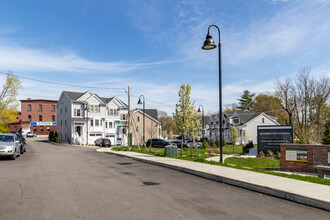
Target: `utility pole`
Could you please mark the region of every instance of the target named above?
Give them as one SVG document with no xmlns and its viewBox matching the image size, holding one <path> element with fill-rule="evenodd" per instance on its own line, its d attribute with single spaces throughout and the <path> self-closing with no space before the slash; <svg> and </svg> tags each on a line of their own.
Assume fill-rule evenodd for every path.
<svg viewBox="0 0 330 220">
<path fill-rule="evenodd" d="M 128 142 L 128 146 L 129 150 L 131 148 L 130 143 L 131 139 L 130 141 L 131 137 L 130 139 L 130 86 L 128 86 L 128 115 L 127 113 L 128 121 L 128 134 L 127 138 Z"/>
</svg>

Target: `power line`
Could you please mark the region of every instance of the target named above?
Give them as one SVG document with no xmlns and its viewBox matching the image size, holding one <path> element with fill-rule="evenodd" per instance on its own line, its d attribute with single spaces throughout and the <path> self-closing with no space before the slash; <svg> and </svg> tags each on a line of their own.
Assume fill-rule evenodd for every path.
<svg viewBox="0 0 330 220">
<path fill-rule="evenodd" d="M 116 90 L 122 90 L 126 92 L 126 88 L 122 88 L 108 87 L 100 87 L 86 86 L 71 84 L 61 83 L 53 82 L 37 79 L 32 79 L 34 78 L 20 76 L 16 74 L 12 74 L 19 78 L 34 81 L 44 83 L 56 85 L 67 86 L 71 87 L 84 88 L 93 89 Z M 0 74 L 7 75 L 7 73 L 1 72 L 0 73 Z"/>
</svg>

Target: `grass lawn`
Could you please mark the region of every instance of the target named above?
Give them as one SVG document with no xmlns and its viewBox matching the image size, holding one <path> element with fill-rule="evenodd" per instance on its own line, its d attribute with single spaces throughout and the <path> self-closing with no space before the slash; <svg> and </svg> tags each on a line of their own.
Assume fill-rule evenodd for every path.
<svg viewBox="0 0 330 220">
<path fill-rule="evenodd" d="M 227 158 L 224 162 L 227 164 L 231 164 L 235 165 L 239 167 L 245 167 L 261 169 L 274 168 L 280 168 L 280 162 L 279 160 L 271 159 L 250 158 L 245 158 L 229 157 L 231 158 Z"/>
<path fill-rule="evenodd" d="M 330 179 L 324 179 L 316 177 L 310 176 L 304 176 L 293 174 L 287 174 L 275 172 L 266 169 L 280 169 L 280 164 L 279 160 L 271 159 L 249 158 L 238 158 L 232 157 L 228 158 L 222 163 L 211 161 L 205 160 L 210 157 L 216 156 L 217 155 L 208 154 L 207 149 L 203 148 L 199 149 L 194 149 L 193 156 L 191 158 L 191 149 L 184 148 L 182 157 L 180 156 L 181 150 L 178 151 L 178 157 L 170 157 L 172 158 L 204 163 L 221 166 L 229 167 L 233 168 L 246 170 L 268 174 L 278 176 L 320 184 L 329 185 L 330 187 Z M 131 151 L 141 153 L 164 157 L 165 149 L 163 148 L 151 148 L 150 152 L 146 151 L 145 147 L 140 147 L 140 151 L 137 146 L 133 146 Z M 233 154 L 232 151 L 233 150 L 232 145 L 227 145 L 224 149 L 224 153 L 229 152 L 226 154 Z M 117 147 L 112 150 L 119 151 L 128 151 L 128 147 Z M 242 146 L 235 145 L 234 150 L 235 148 L 234 154 L 239 154 L 239 150 L 242 150 Z"/>
</svg>

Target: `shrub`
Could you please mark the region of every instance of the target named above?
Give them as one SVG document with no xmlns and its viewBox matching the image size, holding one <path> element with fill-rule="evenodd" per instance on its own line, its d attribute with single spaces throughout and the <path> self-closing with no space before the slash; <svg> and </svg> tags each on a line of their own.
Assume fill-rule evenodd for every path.
<svg viewBox="0 0 330 220">
<path fill-rule="evenodd" d="M 275 157 L 274 153 L 270 150 L 268 150 L 267 153 L 267 157 L 271 158 L 275 158 Z"/>
<path fill-rule="evenodd" d="M 59 143 L 59 138 L 57 137 L 55 137 L 55 142 L 58 143 Z"/>
<path fill-rule="evenodd" d="M 223 142 L 223 146 L 226 146 L 226 142 L 224 138 L 222 141 Z"/>
<path fill-rule="evenodd" d="M 207 149 L 208 153 L 211 154 L 214 152 L 214 148 L 211 148 Z"/>
<path fill-rule="evenodd" d="M 58 133 L 56 131 L 54 136 L 56 140 L 56 136 L 58 139 Z"/>
<path fill-rule="evenodd" d="M 210 145 L 208 143 L 204 138 L 203 143 L 203 147 L 208 147 Z"/>
<path fill-rule="evenodd" d="M 52 131 L 50 131 L 48 138 L 50 141 L 54 141 L 55 135 L 54 137 L 54 132 Z"/>
<path fill-rule="evenodd" d="M 265 153 L 264 155 L 263 151 L 260 151 L 258 155 L 259 158 L 265 158 Z"/>
<path fill-rule="evenodd" d="M 215 142 L 215 145 L 218 146 L 219 146 L 220 142 L 220 139 L 218 137 Z"/>
<path fill-rule="evenodd" d="M 280 152 L 277 151 L 276 155 L 275 153 L 275 158 L 278 159 L 280 159 L 281 155 Z"/>
<path fill-rule="evenodd" d="M 218 149 L 216 150 L 219 155 L 220 153 L 220 149 Z"/>
<path fill-rule="evenodd" d="M 213 139 L 210 141 L 210 146 L 212 147 L 216 147 L 216 145 Z"/>
</svg>

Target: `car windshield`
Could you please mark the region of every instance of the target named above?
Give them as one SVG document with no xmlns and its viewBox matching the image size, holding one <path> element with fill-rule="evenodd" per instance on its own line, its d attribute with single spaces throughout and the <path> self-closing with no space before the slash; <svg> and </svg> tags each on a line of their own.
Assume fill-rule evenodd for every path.
<svg viewBox="0 0 330 220">
<path fill-rule="evenodd" d="M 5 135 L 0 135 L 0 141 L 5 142 L 13 142 L 14 141 L 14 137 L 13 136 Z"/>
</svg>

